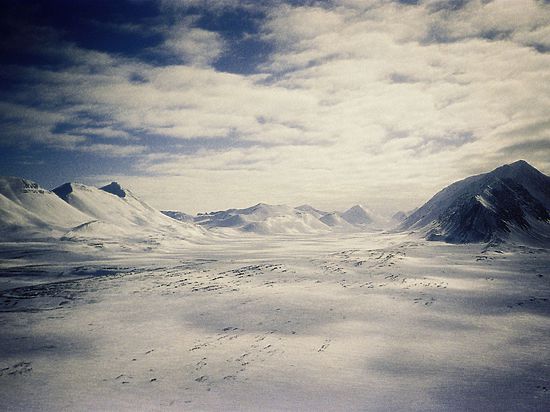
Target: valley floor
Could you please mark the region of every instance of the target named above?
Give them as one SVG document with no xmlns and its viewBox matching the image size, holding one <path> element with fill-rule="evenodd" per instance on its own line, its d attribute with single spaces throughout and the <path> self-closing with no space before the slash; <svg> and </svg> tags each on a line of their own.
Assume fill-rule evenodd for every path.
<svg viewBox="0 0 550 412">
<path fill-rule="evenodd" d="M 432 410 L 544 411 L 550 409 L 550 250 L 513 246 L 455 245 L 420 240 L 400 234 L 358 233 L 313 237 L 246 237 L 239 240 L 221 236 L 207 245 L 178 245 L 160 241 L 141 250 L 110 245 L 87 245 L 95 254 L 68 244 L 1 244 L 0 315 L 0 402 L 3 410 L 341 410 Z"/>
</svg>

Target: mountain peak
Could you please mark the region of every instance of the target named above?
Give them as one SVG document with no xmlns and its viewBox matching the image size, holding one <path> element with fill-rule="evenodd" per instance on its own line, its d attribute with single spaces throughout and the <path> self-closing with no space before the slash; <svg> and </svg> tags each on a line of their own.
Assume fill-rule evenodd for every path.
<svg viewBox="0 0 550 412">
<path fill-rule="evenodd" d="M 35 189 L 33 190 L 42 189 L 38 184 L 32 181 L 22 178 L 11 176 L 0 176 L 0 186 L 4 187 L 8 187 L 15 191 L 20 190 L 26 190 Z"/>
<path fill-rule="evenodd" d="M 392 215 L 392 220 L 396 222 L 402 222 L 407 219 L 407 215 L 405 212 L 401 211 L 398 211 Z"/>
<path fill-rule="evenodd" d="M 318 209 L 308 204 L 302 204 L 304 205 L 297 206 L 295 209 L 302 212 L 306 212 L 312 214 L 318 218 L 319 218 L 327 214 L 327 212 Z"/>
<path fill-rule="evenodd" d="M 100 188 L 102 190 L 106 192 L 110 193 L 119 197 L 122 198 L 126 197 L 127 193 L 118 182 L 113 181 L 109 184 Z"/>
<path fill-rule="evenodd" d="M 360 204 L 357 204 L 348 209 L 348 211 L 362 211 L 366 212 L 366 208 L 364 207 Z"/>
<path fill-rule="evenodd" d="M 453 243 L 485 242 L 505 239 L 518 235 L 532 240 L 545 238 L 550 220 L 550 178 L 522 159 L 513 163 L 501 166 L 487 173 L 470 177 L 454 183 L 439 192 L 419 209 L 408 217 L 400 227 L 404 229 L 422 229 L 426 231 L 426 238 L 430 240 L 442 240 Z"/>
<path fill-rule="evenodd" d="M 72 184 L 68 182 L 69 183 L 65 183 L 54 189 L 53 190 L 53 191 L 57 196 L 66 201 L 69 194 L 73 192 L 73 188 Z"/>
<path fill-rule="evenodd" d="M 352 224 L 358 225 L 362 225 L 372 223 L 372 218 L 365 208 L 362 205 L 358 204 L 353 206 L 343 213 L 341 215 L 343 219 Z"/>
<path fill-rule="evenodd" d="M 522 159 L 521 159 L 507 165 L 513 167 L 518 166 L 528 166 L 532 168 L 532 166 L 526 161 Z"/>
<path fill-rule="evenodd" d="M 533 173 L 538 175 L 542 173 L 524 160 L 519 160 L 512 163 L 501 166 L 493 170 L 490 174 L 498 175 L 500 177 L 514 177 L 518 175 L 518 174 Z"/>
<path fill-rule="evenodd" d="M 49 193 L 50 191 L 43 188 L 33 181 L 17 177 L 9 176 L 0 176 L 0 194 L 9 199 L 20 202 L 22 198 L 28 195 L 37 194 L 44 195 Z"/>
</svg>

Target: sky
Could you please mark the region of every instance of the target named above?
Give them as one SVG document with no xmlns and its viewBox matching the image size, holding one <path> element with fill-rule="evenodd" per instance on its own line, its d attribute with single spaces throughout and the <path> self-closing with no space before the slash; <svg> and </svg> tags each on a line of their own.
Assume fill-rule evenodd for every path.
<svg viewBox="0 0 550 412">
<path fill-rule="evenodd" d="M 307 203 L 326 210 L 342 210 L 358 202 L 382 213 L 414 209 L 451 182 L 521 159 L 550 175 L 550 0 L 334 0 L 330 1 L 268 0 L 4 0 L 0 23 L 0 175 L 13 175 L 31 179 L 50 189 L 70 180 L 98 186 L 116 180 L 155 207 L 194 213 L 265 203 L 297 205 Z"/>
</svg>

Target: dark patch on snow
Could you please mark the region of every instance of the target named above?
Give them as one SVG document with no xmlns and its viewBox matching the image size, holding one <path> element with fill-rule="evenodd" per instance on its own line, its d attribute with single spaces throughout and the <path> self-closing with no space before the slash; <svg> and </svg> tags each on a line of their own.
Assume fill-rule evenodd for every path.
<svg viewBox="0 0 550 412">
<path fill-rule="evenodd" d="M 109 184 L 100 188 L 102 190 L 115 195 L 121 198 L 122 198 L 126 197 L 126 193 L 124 189 L 120 186 L 120 184 L 116 182 L 113 182 Z"/>
<path fill-rule="evenodd" d="M 161 211 L 163 214 L 173 219 L 184 222 L 190 222 L 190 223 L 194 222 L 194 216 L 178 211 Z"/>
<path fill-rule="evenodd" d="M 66 201 L 68 200 L 68 195 L 73 192 L 73 188 L 71 184 L 72 183 L 66 183 L 54 189 L 53 190 L 54 193 L 63 200 Z"/>
</svg>

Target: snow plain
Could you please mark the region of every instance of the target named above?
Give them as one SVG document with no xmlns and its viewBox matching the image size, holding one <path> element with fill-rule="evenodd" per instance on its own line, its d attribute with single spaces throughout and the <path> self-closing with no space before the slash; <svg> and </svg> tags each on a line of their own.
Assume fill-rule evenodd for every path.
<svg viewBox="0 0 550 412">
<path fill-rule="evenodd" d="M 242 233 L 238 237 L 216 234 L 197 241 L 173 240 L 158 233 L 133 243 L 81 238 L 55 241 L 3 242 L 0 246 L 0 326 L 0 404 L 3 410 L 312 410 L 381 411 L 396 410 L 449 411 L 480 410 L 549 411 L 550 405 L 550 249 L 505 244 L 490 246 L 483 244 L 457 245 L 426 241 L 411 234 L 381 232 L 266 236 Z"/>
</svg>

